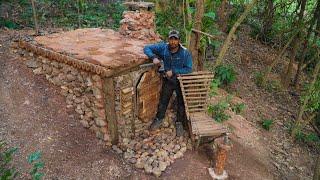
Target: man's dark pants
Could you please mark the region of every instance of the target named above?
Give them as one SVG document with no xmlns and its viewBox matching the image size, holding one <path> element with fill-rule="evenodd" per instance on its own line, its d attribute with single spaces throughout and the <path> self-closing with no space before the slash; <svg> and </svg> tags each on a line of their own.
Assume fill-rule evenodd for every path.
<svg viewBox="0 0 320 180">
<path fill-rule="evenodd" d="M 187 121 L 185 112 L 185 108 L 183 100 L 183 98 L 180 86 L 176 76 L 175 76 L 170 79 L 164 77 L 163 79 L 162 88 L 161 90 L 160 97 L 157 114 L 156 113 L 156 118 L 161 119 L 162 119 L 165 117 L 165 113 L 171 97 L 174 91 L 176 92 L 177 97 L 177 117 L 176 122 L 181 122 L 186 128 Z"/>
</svg>

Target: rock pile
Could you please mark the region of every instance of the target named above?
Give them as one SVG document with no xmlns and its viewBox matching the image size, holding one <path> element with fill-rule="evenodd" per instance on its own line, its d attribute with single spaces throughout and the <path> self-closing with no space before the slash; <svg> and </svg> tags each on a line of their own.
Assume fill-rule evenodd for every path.
<svg viewBox="0 0 320 180">
<path fill-rule="evenodd" d="M 160 39 L 159 35 L 156 34 L 154 21 L 155 17 L 154 13 L 153 12 L 145 11 L 140 11 L 142 12 L 136 11 L 125 11 L 123 14 L 123 18 L 120 22 L 121 26 L 119 30 L 120 34 L 124 35 L 124 36 L 142 40 L 154 41 L 159 41 Z"/>
<path fill-rule="evenodd" d="M 147 130 L 145 130 L 139 134 L 134 139 L 124 138 L 118 147 L 113 144 L 112 148 L 115 152 L 122 155 L 129 163 L 134 164 L 135 167 L 139 169 L 144 169 L 146 173 L 151 173 L 158 177 L 159 177 L 164 170 L 177 159 L 183 157 L 183 156 L 187 149 L 192 149 L 191 140 L 185 137 L 176 137 L 174 127 L 170 125 L 170 127 L 161 129 L 157 132 L 152 133 Z"/>
<path fill-rule="evenodd" d="M 97 75 L 82 71 L 75 68 L 66 64 L 60 63 L 55 61 L 51 61 L 46 58 L 40 56 L 35 58 L 32 53 L 26 53 L 26 52 L 22 55 L 32 56 L 27 58 L 29 60 L 25 61 L 25 62 L 28 67 L 33 69 L 33 73 L 39 75 L 45 75 L 46 79 L 53 84 L 61 87 L 61 94 L 66 97 L 67 108 L 73 108 L 79 114 L 80 118 L 80 123 L 86 128 L 88 128 L 96 133 L 96 136 L 100 139 L 105 141 L 109 144 L 110 138 L 107 127 L 107 122 L 105 112 L 103 85 L 103 81 L 101 77 Z"/>
</svg>

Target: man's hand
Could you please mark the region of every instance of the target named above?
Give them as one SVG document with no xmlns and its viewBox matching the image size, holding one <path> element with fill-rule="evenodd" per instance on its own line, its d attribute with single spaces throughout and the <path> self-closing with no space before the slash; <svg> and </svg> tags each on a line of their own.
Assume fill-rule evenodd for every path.
<svg viewBox="0 0 320 180">
<path fill-rule="evenodd" d="M 171 70 L 166 72 L 166 77 L 171 78 L 173 76 L 173 72 Z"/>
<path fill-rule="evenodd" d="M 158 58 L 154 58 L 153 60 L 153 64 L 158 65 L 160 64 L 160 60 Z"/>
</svg>

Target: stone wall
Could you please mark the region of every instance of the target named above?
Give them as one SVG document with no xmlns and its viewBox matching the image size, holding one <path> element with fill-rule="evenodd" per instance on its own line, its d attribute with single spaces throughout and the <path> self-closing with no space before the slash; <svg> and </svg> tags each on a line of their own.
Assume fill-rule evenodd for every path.
<svg viewBox="0 0 320 180">
<path fill-rule="evenodd" d="M 104 101 L 105 99 L 103 89 L 103 79 L 98 75 L 79 70 L 69 65 L 50 60 L 46 58 L 40 56 L 36 57 L 31 53 L 24 52 L 28 57 L 26 61 L 26 64 L 28 67 L 33 69 L 33 73 L 39 75 L 44 75 L 47 80 L 53 84 L 61 88 L 61 93 L 66 99 L 67 108 L 73 108 L 75 112 L 79 114 L 80 118 L 79 120 L 83 127 L 87 128 L 95 132 L 97 137 L 102 140 L 110 144 L 110 136 L 108 130 L 107 121 L 105 113 L 105 108 Z"/>
<path fill-rule="evenodd" d="M 67 108 L 73 108 L 80 118 L 79 121 L 84 127 L 93 130 L 98 138 L 105 141 L 109 144 L 111 143 L 110 134 L 108 130 L 108 121 L 105 110 L 105 103 L 109 98 L 105 96 L 103 89 L 104 82 L 101 76 L 78 69 L 66 64 L 50 60 L 41 56 L 36 56 L 25 51 L 23 52 L 29 56 L 26 62 L 27 66 L 33 69 L 33 73 L 39 75 L 44 75 L 49 82 L 61 88 L 61 93 L 66 99 Z M 118 131 L 120 138 L 120 143 L 123 138 L 132 138 L 137 133 L 141 132 L 149 127 L 150 123 L 156 112 L 158 101 L 161 82 L 159 77 L 155 69 L 151 69 L 147 71 L 144 69 L 139 69 L 134 71 L 130 71 L 126 73 L 113 78 L 115 86 L 115 107 Z"/>
</svg>

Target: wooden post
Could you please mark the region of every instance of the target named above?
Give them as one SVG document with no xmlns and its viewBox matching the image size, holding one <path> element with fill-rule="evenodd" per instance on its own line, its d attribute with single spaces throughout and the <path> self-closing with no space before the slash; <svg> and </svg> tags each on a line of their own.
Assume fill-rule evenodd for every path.
<svg viewBox="0 0 320 180">
<path fill-rule="evenodd" d="M 228 177 L 228 175 L 224 168 L 225 168 L 225 166 L 227 158 L 227 151 L 229 151 L 232 147 L 232 143 L 231 145 L 228 139 L 228 135 L 227 135 L 223 138 L 219 138 L 215 139 L 215 143 L 217 144 L 218 150 L 216 153 L 215 160 L 215 165 L 213 168 L 209 168 L 209 173 L 212 177 L 214 179 L 227 179 Z"/>
<path fill-rule="evenodd" d="M 105 102 L 105 107 L 106 117 L 108 124 L 108 130 L 110 131 L 111 141 L 112 144 L 117 144 L 119 140 L 118 130 L 117 123 L 117 118 L 115 110 L 115 91 L 113 78 L 112 77 L 110 78 L 104 78 L 104 84 Z"/>
</svg>

